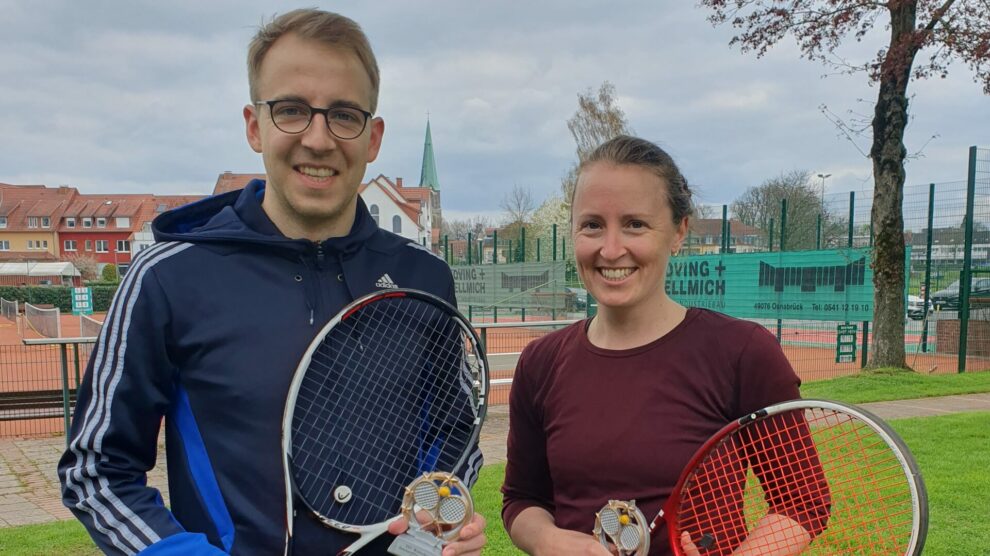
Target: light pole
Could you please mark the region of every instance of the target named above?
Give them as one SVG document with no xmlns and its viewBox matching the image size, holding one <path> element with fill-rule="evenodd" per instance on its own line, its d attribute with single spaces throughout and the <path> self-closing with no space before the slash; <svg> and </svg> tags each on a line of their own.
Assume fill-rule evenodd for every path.
<svg viewBox="0 0 990 556">
<path fill-rule="evenodd" d="M 830 172 L 829 174 L 820 173 L 816 176 L 821 179 L 821 210 L 824 211 L 824 200 L 825 184 L 825 180 L 831 176 Z"/>
</svg>

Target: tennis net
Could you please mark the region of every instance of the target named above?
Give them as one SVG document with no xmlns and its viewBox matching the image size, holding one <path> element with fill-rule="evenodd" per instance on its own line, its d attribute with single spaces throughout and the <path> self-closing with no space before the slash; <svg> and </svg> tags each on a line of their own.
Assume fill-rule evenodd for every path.
<svg viewBox="0 0 990 556">
<path fill-rule="evenodd" d="M 24 308 L 25 322 L 36 332 L 46 337 L 55 338 L 61 337 L 60 312 L 58 308 L 46 309 L 25 303 Z"/>
<path fill-rule="evenodd" d="M 80 336 L 85 338 L 94 337 L 98 337 L 102 328 L 103 323 L 86 315 L 80 315 Z"/>
<path fill-rule="evenodd" d="M 16 318 L 18 314 L 18 304 L 16 300 L 12 301 L 2 298 L 0 298 L 0 315 L 13 322 L 16 322 Z"/>
</svg>

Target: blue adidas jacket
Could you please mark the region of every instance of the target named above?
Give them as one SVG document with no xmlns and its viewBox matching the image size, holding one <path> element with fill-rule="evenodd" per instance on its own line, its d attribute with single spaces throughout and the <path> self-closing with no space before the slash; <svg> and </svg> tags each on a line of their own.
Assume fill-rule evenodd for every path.
<svg viewBox="0 0 990 556">
<path fill-rule="evenodd" d="M 162 214 L 152 224 L 158 243 L 138 255 L 116 294 L 80 387 L 68 448 L 58 466 L 64 502 L 84 524 L 101 549 L 110 554 L 283 554 L 285 533 L 285 493 L 281 454 L 281 425 L 286 394 L 295 368 L 314 335 L 347 303 L 386 284 L 428 291 L 454 303 L 454 288 L 449 266 L 419 245 L 378 228 L 361 199 L 350 235 L 317 243 L 284 238 L 261 208 L 265 182 L 253 181 L 243 191 L 227 193 Z M 335 554 L 357 537 L 321 526 L 307 511 L 298 511 L 293 547 L 295 554 Z M 160 424 L 165 421 L 170 507 L 165 507 L 158 491 L 146 486 L 146 472 L 155 465 Z M 477 448 L 458 475 L 473 484 L 482 460 Z M 359 554 L 384 554 L 390 539 L 386 534 Z"/>
</svg>

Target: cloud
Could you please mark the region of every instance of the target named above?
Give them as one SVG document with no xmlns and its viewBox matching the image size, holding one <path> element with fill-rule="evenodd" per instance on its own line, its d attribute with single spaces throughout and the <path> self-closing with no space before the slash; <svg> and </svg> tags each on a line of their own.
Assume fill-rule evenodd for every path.
<svg viewBox="0 0 990 556">
<path fill-rule="evenodd" d="M 728 47 L 732 28 L 712 28 L 703 10 L 687 3 L 576 1 L 466 3 L 449 0 L 424 4 L 384 0 L 346 7 L 368 33 L 383 69 L 380 111 L 387 124 L 383 151 L 367 172 L 418 180 L 427 114 L 430 118 L 445 211 L 492 212 L 515 183 L 531 188 L 537 200 L 558 191 L 560 178 L 574 160 L 574 144 L 565 124 L 576 108 L 577 93 L 611 80 L 634 131 L 667 147 L 707 203 L 729 202 L 749 187 L 791 168 L 832 174 L 827 189 L 838 194 L 870 185 L 871 165 L 818 109 L 822 104 L 844 118 L 848 108 L 869 116 L 876 93 L 861 75 L 832 75 L 819 64 L 802 60 L 794 42 L 784 41 L 761 59 Z M 280 7 L 258 0 L 123 2 L 106 0 L 35 2 L 3 1 L 0 97 L 6 101 L 5 117 L 0 120 L 0 182 L 70 184 L 92 192 L 209 193 L 219 172 L 261 172 L 261 160 L 245 144 L 241 108 L 247 100 L 245 48 L 258 25 Z M 966 67 L 953 67 L 949 78 L 911 83 L 913 120 L 905 138 L 910 152 L 923 148 L 922 156 L 907 163 L 908 184 L 965 178 L 966 147 L 986 141 L 985 122 L 990 120 L 990 106 Z M 868 59 L 877 48 L 880 29 L 861 44 L 851 44 L 842 51 L 849 60 Z"/>
</svg>

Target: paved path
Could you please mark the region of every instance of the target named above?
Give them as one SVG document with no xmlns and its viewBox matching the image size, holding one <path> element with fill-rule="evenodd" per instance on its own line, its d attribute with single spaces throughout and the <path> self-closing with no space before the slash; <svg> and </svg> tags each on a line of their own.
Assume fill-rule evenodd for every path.
<svg viewBox="0 0 990 556">
<path fill-rule="evenodd" d="M 55 473 L 56 464 L 65 446 L 64 436 L 50 438 L 0 441 L 0 527 L 15 526 L 71 518 L 70 512 L 61 505 L 58 480 Z M 885 419 L 939 415 L 967 411 L 990 411 L 990 393 L 976 394 L 861 404 L 867 409 Z M 505 462 L 505 437 L 508 430 L 508 409 L 506 405 L 491 406 L 481 438 L 481 443 L 487 464 Z M 167 494 L 164 464 L 150 473 L 149 483 Z"/>
</svg>

